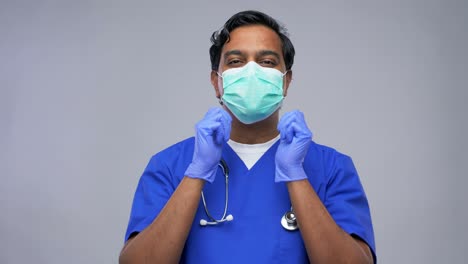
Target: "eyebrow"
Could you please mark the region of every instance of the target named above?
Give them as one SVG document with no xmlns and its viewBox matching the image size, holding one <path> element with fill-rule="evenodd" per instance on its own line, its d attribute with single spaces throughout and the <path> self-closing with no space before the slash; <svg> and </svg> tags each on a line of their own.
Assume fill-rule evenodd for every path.
<svg viewBox="0 0 468 264">
<path fill-rule="evenodd" d="M 228 52 L 224 53 L 223 58 L 224 56 L 224 60 L 228 60 L 226 59 L 231 55 L 242 55 L 242 52 L 239 50 L 229 50 L 231 51 L 226 51 Z"/>
</svg>

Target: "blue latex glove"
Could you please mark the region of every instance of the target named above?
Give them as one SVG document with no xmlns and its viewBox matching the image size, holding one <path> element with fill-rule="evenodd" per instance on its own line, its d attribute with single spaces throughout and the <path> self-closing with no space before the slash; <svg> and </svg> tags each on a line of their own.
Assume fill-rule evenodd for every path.
<svg viewBox="0 0 468 264">
<path fill-rule="evenodd" d="M 276 167 L 275 174 L 275 182 L 285 182 L 301 180 L 308 178 L 303 167 L 303 162 L 306 154 L 311 143 L 312 133 L 307 126 L 302 112 L 296 110 L 285 114 L 280 120 L 278 127 L 281 136 L 279 145 L 276 153 L 275 160 Z"/>
<path fill-rule="evenodd" d="M 219 163 L 221 158 L 223 144 L 229 140 L 230 135 L 232 118 L 226 111 L 220 108 L 211 108 L 202 120 L 197 123 L 196 128 L 194 152 L 192 161 L 185 173 L 186 176 L 205 180 L 211 183 L 214 181 Z"/>
</svg>

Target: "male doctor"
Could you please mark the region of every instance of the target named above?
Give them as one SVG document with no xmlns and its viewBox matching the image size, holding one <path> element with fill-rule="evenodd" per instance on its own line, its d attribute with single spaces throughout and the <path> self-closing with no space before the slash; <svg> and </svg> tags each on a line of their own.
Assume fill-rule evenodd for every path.
<svg viewBox="0 0 468 264">
<path fill-rule="evenodd" d="M 232 16 L 219 31 L 212 33 L 210 53 L 212 66 L 211 83 L 222 107 L 210 109 L 202 120 L 197 123 L 195 136 L 178 143 L 154 155 L 140 179 L 135 195 L 124 246 L 120 256 L 120 263 L 376 263 L 373 229 L 367 199 L 351 159 L 331 148 L 316 144 L 301 111 L 286 112 L 279 120 L 279 109 L 288 92 L 295 52 L 284 28 L 268 15 L 257 11 L 243 11 Z M 281 220 L 287 211 L 295 219 L 297 224 L 285 225 Z"/>
</svg>

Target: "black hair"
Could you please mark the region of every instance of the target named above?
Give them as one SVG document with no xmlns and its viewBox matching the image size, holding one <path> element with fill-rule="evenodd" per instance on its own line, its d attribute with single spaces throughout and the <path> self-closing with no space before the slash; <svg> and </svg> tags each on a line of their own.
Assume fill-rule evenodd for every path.
<svg viewBox="0 0 468 264">
<path fill-rule="evenodd" d="M 226 22 L 222 28 L 214 32 L 211 37 L 212 45 L 209 50 L 212 70 L 217 71 L 219 67 L 222 49 L 225 43 L 229 41 L 230 33 L 235 29 L 242 26 L 253 25 L 263 25 L 271 29 L 277 33 L 282 43 L 282 51 L 286 66 L 286 70 L 291 70 L 294 60 L 295 50 L 293 45 L 288 36 L 287 29 L 281 24 L 267 14 L 253 10 L 249 10 L 240 12 L 234 15 Z"/>
</svg>

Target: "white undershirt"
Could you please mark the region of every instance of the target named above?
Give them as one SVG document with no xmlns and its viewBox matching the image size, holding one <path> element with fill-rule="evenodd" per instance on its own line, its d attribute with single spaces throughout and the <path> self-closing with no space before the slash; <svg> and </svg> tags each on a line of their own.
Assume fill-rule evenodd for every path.
<svg viewBox="0 0 468 264">
<path fill-rule="evenodd" d="M 280 137 L 279 135 L 268 142 L 257 144 L 244 144 L 236 142 L 230 139 L 227 143 L 231 147 L 244 163 L 249 170 L 254 166 L 254 165 L 263 155 Z"/>
</svg>

